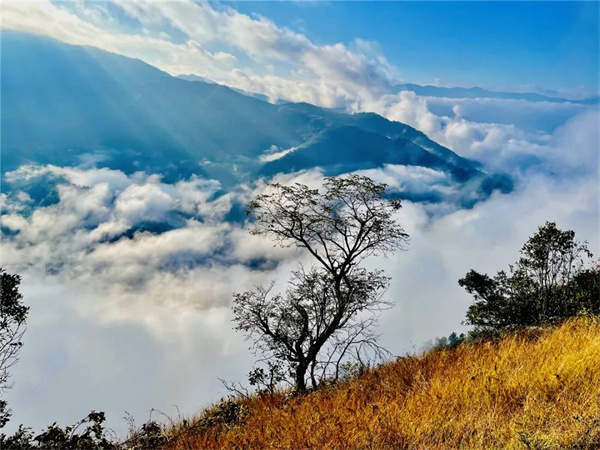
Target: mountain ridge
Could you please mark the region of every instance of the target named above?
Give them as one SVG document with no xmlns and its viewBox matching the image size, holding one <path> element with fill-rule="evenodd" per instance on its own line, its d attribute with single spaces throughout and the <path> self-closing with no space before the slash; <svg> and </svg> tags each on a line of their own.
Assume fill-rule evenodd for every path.
<svg viewBox="0 0 600 450">
<path fill-rule="evenodd" d="M 393 86 L 393 92 L 398 93 L 402 91 L 411 91 L 420 96 L 426 96 L 446 98 L 490 98 L 512 100 L 523 100 L 531 102 L 573 103 L 584 105 L 594 105 L 600 103 L 600 96 L 591 97 L 579 99 L 571 99 L 563 97 L 558 97 L 550 96 L 534 92 L 520 92 L 498 91 L 491 90 L 479 87 L 447 87 L 428 85 L 422 85 L 411 83 L 401 83 Z"/>
<path fill-rule="evenodd" d="M 425 134 L 405 124 L 390 121 L 373 113 L 347 114 L 304 103 L 271 104 L 218 84 L 186 80 L 172 76 L 144 62 L 94 48 L 70 45 L 52 39 L 19 32 L 3 31 L 2 100 L 2 125 L 3 171 L 13 170 L 23 164 L 78 165 L 85 155 L 92 154 L 101 166 L 132 173 L 140 170 L 160 174 L 169 182 L 195 175 L 216 178 L 226 187 L 261 176 L 320 168 L 328 175 L 381 167 L 387 164 L 423 165 L 442 171 L 457 182 L 479 180 L 479 199 L 486 198 L 495 188 L 507 193 L 513 188 L 509 177 L 485 173 L 479 163 L 462 157 L 429 139 Z M 272 162 L 260 158 L 266 151 L 283 152 L 292 148 L 296 150 Z"/>
</svg>

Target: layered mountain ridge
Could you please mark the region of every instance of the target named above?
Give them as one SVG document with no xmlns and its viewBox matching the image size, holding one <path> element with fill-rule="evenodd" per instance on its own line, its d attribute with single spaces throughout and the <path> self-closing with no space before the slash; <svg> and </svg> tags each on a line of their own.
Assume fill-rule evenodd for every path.
<svg viewBox="0 0 600 450">
<path fill-rule="evenodd" d="M 328 175 L 382 167 L 387 164 L 428 167 L 445 173 L 457 183 L 474 183 L 479 193 L 475 200 L 487 197 L 495 188 L 505 192 L 512 190 L 512 181 L 506 175 L 485 173 L 479 163 L 462 157 L 429 139 L 425 134 L 405 124 L 391 121 L 372 113 L 347 114 L 303 103 L 271 104 L 217 84 L 177 78 L 143 62 L 90 47 L 68 45 L 48 38 L 17 32 L 2 30 L 2 141 L 3 173 L 25 164 L 78 165 L 85 161 L 130 173 L 138 171 L 161 174 L 166 181 L 174 181 L 194 174 L 219 180 L 225 187 L 260 177 L 319 167 Z"/>
</svg>

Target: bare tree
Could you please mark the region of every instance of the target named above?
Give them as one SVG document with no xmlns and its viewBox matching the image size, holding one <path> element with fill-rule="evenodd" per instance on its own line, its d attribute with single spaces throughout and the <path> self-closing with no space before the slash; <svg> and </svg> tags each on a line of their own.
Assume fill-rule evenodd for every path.
<svg viewBox="0 0 600 450">
<path fill-rule="evenodd" d="M 302 267 L 294 273 L 288 289 L 284 295 L 271 293 L 274 284 L 234 296 L 234 320 L 237 324 L 236 328 L 254 340 L 256 349 L 289 365 L 298 391 L 306 390 L 307 373 L 314 387 L 318 384 L 316 371 L 320 371 L 321 380 L 333 364 L 334 374 L 338 373 L 340 364 L 352 348 L 372 349 L 379 356 L 383 350 L 376 343 L 378 337 L 373 331 L 376 321 L 375 313 L 390 305 L 381 298 L 390 281 L 379 271 L 369 271 L 359 266 L 364 259 L 373 255 L 386 255 L 401 248 L 409 237 L 392 216 L 401 206 L 399 200 L 389 200 L 384 197 L 386 186 L 365 177 L 353 175 L 347 177 L 327 178 L 322 192 L 300 184 L 292 186 L 271 185 L 272 192 L 257 197 L 249 206 L 249 212 L 254 213 L 256 221 L 252 234 L 271 236 L 280 246 L 296 246 L 305 249 L 315 259 L 315 265 L 307 270 Z"/>
<path fill-rule="evenodd" d="M 1 398 L 5 390 L 9 389 L 13 386 L 9 381 L 9 370 L 18 360 L 18 354 L 22 344 L 21 340 L 25 330 L 25 324 L 27 315 L 29 308 L 24 306 L 21 302 L 22 296 L 19 291 L 19 287 L 21 279 L 19 275 L 6 273 L 5 270 L 0 268 L 0 372 L 0 429 L 9 421 L 11 413 L 7 406 L 7 402 Z"/>
</svg>

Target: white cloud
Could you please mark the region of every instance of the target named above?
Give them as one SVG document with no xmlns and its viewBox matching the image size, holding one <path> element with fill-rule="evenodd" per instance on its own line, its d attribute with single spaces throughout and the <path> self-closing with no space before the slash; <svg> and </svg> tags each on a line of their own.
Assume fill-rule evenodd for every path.
<svg viewBox="0 0 600 450">
<path fill-rule="evenodd" d="M 264 163 L 274 161 L 281 158 L 297 149 L 298 148 L 294 147 L 287 149 L 281 150 L 276 146 L 272 146 L 269 150 L 263 153 L 259 158 L 260 162 Z"/>
<path fill-rule="evenodd" d="M 461 186 L 457 185 L 448 175 L 443 172 L 430 168 L 418 166 L 410 166 L 386 164 L 383 168 L 357 171 L 356 173 L 362 175 L 370 177 L 378 182 L 387 184 L 389 192 L 397 194 L 434 193 L 440 195 L 447 207 L 456 208 L 460 206 L 460 196 L 465 194 L 461 192 Z"/>
<path fill-rule="evenodd" d="M 113 3 L 113 7 L 119 7 L 129 18 L 139 21 L 144 28 L 133 31 L 121 31 L 105 7 L 100 13 L 96 7 L 82 4 L 75 8 L 67 4 L 55 4 L 47 0 L 38 2 L 7 2 L 3 9 L 3 28 L 45 34 L 71 44 L 90 45 L 127 56 L 141 59 L 172 74 L 195 74 L 248 91 L 262 93 L 273 99 L 284 98 L 296 101 L 307 101 L 326 106 L 343 106 L 354 101 L 356 97 L 374 97 L 389 88 L 397 72 L 387 61 L 375 44 L 359 40 L 352 43 L 353 51 L 341 43 L 318 45 L 312 42 L 304 35 L 282 27 L 261 16 L 250 17 L 230 7 L 188 0 L 172 2 L 142 2 L 120 1 Z M 163 28 L 165 24 L 185 35 L 184 42 L 178 43 L 163 32 L 151 32 Z M 276 76 L 263 69 L 274 61 L 286 76 Z M 240 67 L 240 59 L 225 48 L 231 48 L 250 59 L 248 66 Z M 224 48 L 214 51 L 206 50 L 210 46 L 220 46 Z"/>
<path fill-rule="evenodd" d="M 165 214 L 173 209 L 175 205 L 174 199 L 157 185 L 149 184 L 139 185 L 133 184 L 120 194 L 115 203 L 115 214 L 126 220 L 130 223 L 137 223 L 144 220 L 153 221 L 157 221 L 166 220 Z"/>
<path fill-rule="evenodd" d="M 537 162 L 533 163 L 538 169 L 550 173 L 567 175 L 596 174 L 598 169 L 598 159 L 597 154 L 599 137 L 600 109 L 592 107 L 586 109 L 550 134 L 525 132 L 512 125 L 477 123 L 458 118 L 448 120 L 446 126 L 438 136 L 438 141 L 464 156 L 484 162 L 494 169 L 507 171 L 532 170 L 527 167 L 523 168 L 525 157 L 536 158 Z"/>
<path fill-rule="evenodd" d="M 174 403 L 188 413 L 225 394 L 216 377 L 244 379 L 253 359 L 241 337 L 231 329 L 229 306 L 233 293 L 276 279 L 284 280 L 296 258 L 294 250 L 274 248 L 271 243 L 248 234 L 242 226 L 223 222 L 232 200 L 245 199 L 253 193 L 243 186 L 226 196 L 214 198 L 218 183 L 194 178 L 169 185 L 161 183 L 157 177 L 138 173 L 129 177 L 117 171 L 39 166 L 22 168 L 9 174 L 10 181 L 26 180 L 32 184 L 37 176 L 55 175 L 59 194 L 57 203 L 31 210 L 29 197 L 21 194 L 4 198 L 8 213 L 3 216 L 2 225 L 18 234 L 3 237 L 1 244 L 3 265 L 23 275 L 23 293 L 32 310 L 21 363 L 13 374 L 20 381 L 8 397 L 16 413 L 11 428 L 21 422 L 40 429 L 56 419 L 65 424 L 79 419 L 92 409 L 101 409 L 110 414 L 110 424 L 123 433 L 125 424 L 120 420 L 126 409 L 143 421 L 153 406 L 172 413 Z M 194 214 L 175 229 L 157 234 L 140 233 L 114 241 L 103 239 L 131 230 L 141 222 L 185 213 Z M 10 207 L 22 203 L 22 208 Z"/>
<path fill-rule="evenodd" d="M 232 331 L 227 307 L 205 311 L 163 309 L 155 318 L 166 332 L 157 335 L 152 328 L 141 322 L 106 320 L 105 316 L 114 310 L 96 309 L 97 316 L 77 310 L 76 305 L 97 304 L 100 296 L 91 285 L 88 289 L 68 284 L 53 277 L 30 273 L 25 276 L 22 286 L 25 299 L 31 307 L 21 360 L 12 371 L 16 385 L 6 394 L 15 414 L 6 432 L 16 429 L 18 423 L 24 423 L 39 431 L 55 420 L 62 426 L 72 423 L 98 408 L 106 412 L 110 426 L 124 436 L 126 431 L 125 411 L 131 412 L 139 423 L 147 420 L 151 407 L 177 416 L 176 406 L 184 413 L 195 412 L 208 401 L 215 401 L 226 394 L 216 376 L 224 376 L 231 379 L 243 379 L 250 368 L 252 357 L 241 337 Z M 168 295 L 179 294 L 176 289 Z"/>
<path fill-rule="evenodd" d="M 3 4 L 3 13 L 2 28 L 19 30 L 49 36 L 70 44 L 94 46 L 108 51 L 143 60 L 173 74 L 177 74 L 197 72 L 202 67 L 201 74 L 223 72 L 229 70 L 233 59 L 222 52 L 212 53 L 202 48 L 198 43 L 191 39 L 181 44 L 177 44 L 168 39 L 145 35 L 139 32 L 136 34 L 119 31 L 105 22 L 99 24 L 91 23 L 85 13 L 82 18 L 69 9 L 67 4 L 56 4 L 46 0 L 39 1 L 9 2 Z M 89 6 L 84 6 L 77 11 L 88 10 Z"/>
<path fill-rule="evenodd" d="M 577 107 L 576 112 L 570 111 L 565 122 L 551 133 L 540 131 L 526 131 L 512 124 L 480 122 L 465 119 L 463 108 L 465 104 L 459 101 L 452 109 L 453 116 L 438 116 L 432 113 L 429 107 L 427 98 L 416 96 L 415 92 L 403 91 L 394 95 L 383 95 L 376 100 L 359 102 L 354 105 L 354 110 L 375 112 L 391 120 L 402 122 L 412 126 L 428 135 L 431 139 L 449 148 L 458 154 L 484 163 L 493 170 L 512 172 L 522 170 L 529 171 L 528 165 L 533 164 L 547 172 L 575 173 L 581 171 L 597 173 L 598 161 L 597 152 L 599 139 L 600 110 L 599 106 Z M 543 103 L 543 107 L 555 111 L 566 108 L 561 104 Z M 522 101 L 508 101 L 518 110 L 524 106 Z"/>
<path fill-rule="evenodd" d="M 152 407 L 174 414 L 173 404 L 187 414 L 226 394 L 216 378 L 243 380 L 250 369 L 253 358 L 241 336 L 232 330 L 230 308 L 232 294 L 275 279 L 282 285 L 299 256 L 295 250 L 275 248 L 271 242 L 249 234 L 244 226 L 226 223 L 223 218 L 231 201 L 245 200 L 256 193 L 245 185 L 223 197 L 214 198 L 216 182 L 194 179 L 166 185 L 156 177 L 138 173 L 129 177 L 117 171 L 40 166 L 23 168 L 8 175 L 14 183 L 21 177 L 31 182 L 50 173 L 57 176 L 59 195 L 57 203 L 30 211 L 30 199 L 21 194 L 4 199 L 8 206 L 22 202 L 25 208 L 11 208 L 1 223 L 19 234 L 3 237 L 1 245 L 3 264 L 24 276 L 22 291 L 31 310 L 21 364 L 12 372 L 18 383 L 7 397 L 16 412 L 8 432 L 22 422 L 39 430 L 56 419 L 63 425 L 75 421 L 95 408 L 109 413 L 109 425 L 124 433 L 125 423 L 120 419 L 126 410 L 142 421 Z M 141 221 L 187 211 L 197 214 L 172 230 L 156 234 L 140 233 L 111 242 L 101 238 L 130 230 Z M 320 172 L 282 176 L 282 180 L 321 183 Z M 259 181 L 256 190 L 266 186 Z"/>
<path fill-rule="evenodd" d="M 29 198 L 21 194 L 5 198 L 5 211 L 1 224 L 12 233 L 2 240 L 3 264 L 19 272 L 32 273 L 54 272 L 67 285 L 89 292 L 96 300 L 82 308 L 93 311 L 92 315 L 110 322 L 111 318 L 156 325 L 156 331 L 165 329 L 161 326 L 162 308 L 183 314 L 190 309 L 204 311 L 228 307 L 234 287 L 264 283 L 294 254 L 293 250 L 274 248 L 271 243 L 247 233 L 242 224 L 227 223 L 224 219 L 233 202 L 247 203 L 256 191 L 264 188 L 264 182 L 260 182 L 253 188 L 241 186 L 225 195 L 213 196 L 220 187 L 217 182 L 195 178 L 171 184 L 163 184 L 158 177 L 138 173 L 128 176 L 116 171 L 39 166 L 27 167 L 7 174 L 7 180 L 34 182 L 34 178 L 50 173 L 57 175 L 58 198 L 56 203 L 31 210 Z M 135 230 L 150 221 L 171 225 L 171 229 L 162 229 L 154 233 Z M 323 178 L 319 172 L 295 174 L 296 180 L 319 184 Z M 290 182 L 294 176 L 285 176 Z"/>
<path fill-rule="evenodd" d="M 387 94 L 373 100 L 368 100 L 355 105 L 355 111 L 370 111 L 375 112 L 391 120 L 408 124 L 422 131 L 430 136 L 437 134 L 440 130 L 442 125 L 441 118 L 435 115 L 429 111 L 426 100 L 417 96 L 414 92 L 408 91 L 403 91 L 397 94 Z"/>
</svg>

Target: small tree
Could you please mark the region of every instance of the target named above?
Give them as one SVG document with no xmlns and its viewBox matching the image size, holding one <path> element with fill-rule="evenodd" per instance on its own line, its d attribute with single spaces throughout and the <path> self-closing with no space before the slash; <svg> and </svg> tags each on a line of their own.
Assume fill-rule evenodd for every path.
<svg viewBox="0 0 600 450">
<path fill-rule="evenodd" d="M 600 314 L 600 299 L 598 295 L 598 271 L 590 268 L 586 268 L 586 259 L 593 257 L 586 244 L 575 241 L 575 232 L 559 230 L 555 223 L 547 222 L 524 245 L 521 251 L 521 258 L 513 265 L 509 266 L 509 274 L 502 270 L 493 277 L 472 270 L 458 283 L 474 296 L 476 302 L 468 308 L 466 323 L 475 326 L 475 333 L 492 334 L 520 327 L 542 325 L 573 316 L 584 311 Z"/>
<path fill-rule="evenodd" d="M 19 291 L 21 279 L 19 275 L 13 274 L 8 274 L 5 270 L 0 268 L 0 381 L 0 429 L 10 420 L 11 412 L 8 408 L 6 400 L 1 398 L 5 391 L 11 388 L 9 369 L 18 361 L 18 355 L 22 344 L 21 340 L 24 333 L 26 320 L 29 308 L 21 304 L 22 296 Z"/>
<path fill-rule="evenodd" d="M 384 196 L 386 185 L 375 183 L 367 177 L 353 175 L 348 177 L 326 178 L 322 192 L 300 184 L 292 186 L 270 185 L 272 192 L 257 197 L 249 206 L 249 213 L 254 213 L 256 226 L 250 233 L 269 236 L 282 246 L 295 246 L 306 250 L 314 259 L 315 265 L 307 270 L 302 267 L 294 273 L 286 294 L 272 294 L 273 284 L 234 296 L 234 319 L 237 328 L 254 341 L 256 350 L 262 351 L 267 359 L 272 358 L 288 365 L 298 391 L 306 391 L 306 379 L 309 374 L 313 387 L 328 374 L 338 375 L 341 362 L 355 349 L 372 350 L 379 356 L 383 350 L 376 344 L 377 336 L 373 331 L 376 321 L 374 313 L 389 305 L 381 298 L 390 281 L 379 271 L 369 271 L 359 266 L 364 259 L 372 255 L 386 255 L 398 249 L 408 240 L 408 236 L 392 216 L 401 206 L 399 200 L 387 200 Z"/>
</svg>

